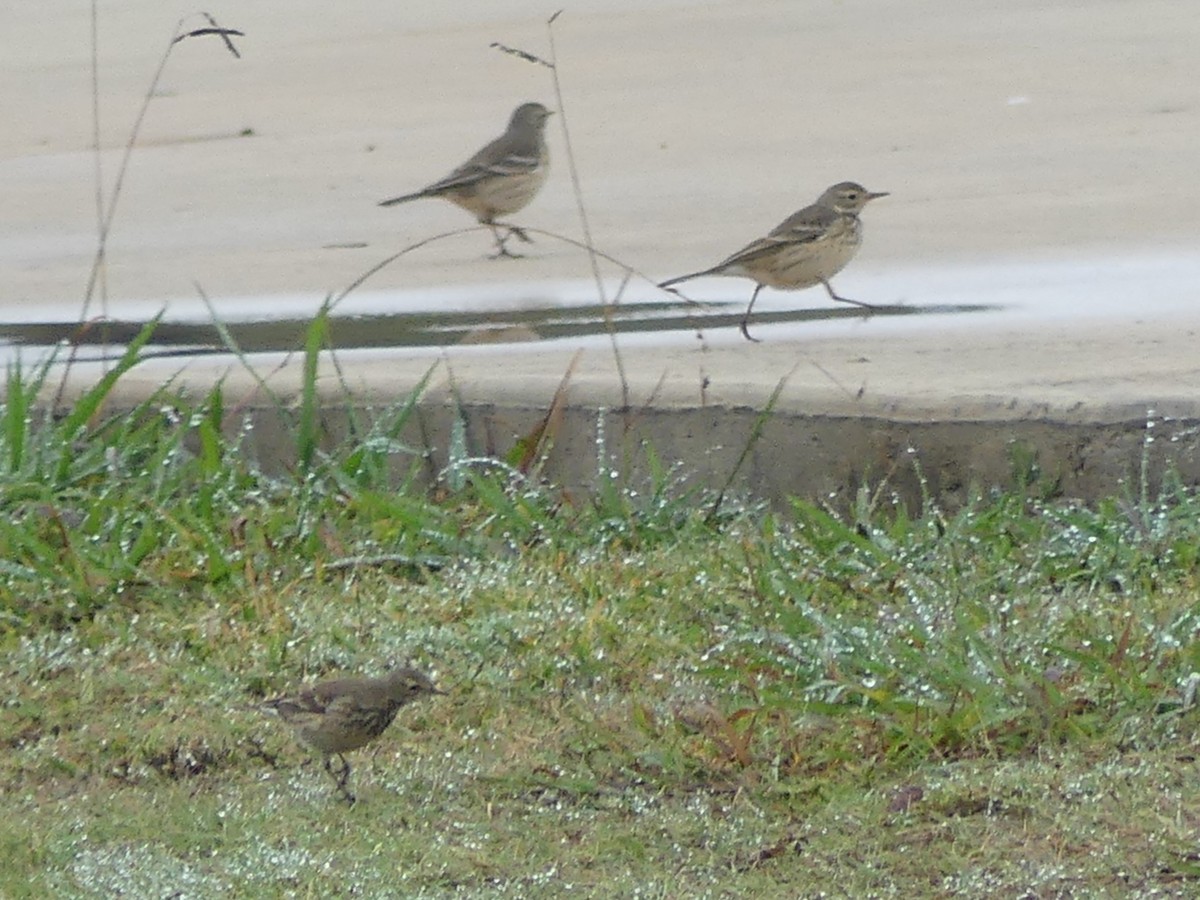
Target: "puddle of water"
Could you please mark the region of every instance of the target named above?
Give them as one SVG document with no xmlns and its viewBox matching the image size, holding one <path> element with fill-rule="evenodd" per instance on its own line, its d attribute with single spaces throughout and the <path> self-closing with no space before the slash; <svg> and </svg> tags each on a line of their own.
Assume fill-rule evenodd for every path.
<svg viewBox="0 0 1200 900">
<path fill-rule="evenodd" d="M 519 343 L 548 340 L 606 338 L 610 335 L 693 333 L 738 328 L 745 306 L 743 301 L 708 302 L 701 304 L 661 301 L 612 305 L 576 305 L 465 312 L 417 311 L 333 316 L 330 327 L 333 346 L 341 350 L 373 348 L 418 348 L 465 344 Z M 97 359 L 115 355 L 139 333 L 145 321 L 110 319 L 82 327 L 71 321 L 51 321 L 0 323 L 0 352 L 11 357 L 18 347 L 24 357 L 43 353 L 60 344 L 76 344 L 81 350 L 78 359 Z M 965 304 L 928 306 L 880 306 L 865 317 L 861 309 L 849 307 L 756 311 L 751 323 L 755 327 L 781 323 L 795 324 L 853 319 L 980 312 L 992 307 Z M 310 317 L 279 315 L 248 321 L 224 321 L 224 326 L 244 353 L 283 352 L 302 348 Z M 165 320 L 158 325 L 146 356 L 184 356 L 229 352 L 212 322 Z"/>
<path fill-rule="evenodd" d="M 865 317 L 861 309 L 831 302 L 819 288 L 799 293 L 763 292 L 751 322 L 752 333 L 769 340 L 817 338 L 858 325 L 900 336 L 917 330 L 1011 326 L 1072 331 L 1083 320 L 1129 320 L 1172 317 L 1182 322 L 1200 307 L 1200 254 L 1166 253 L 1156 256 L 996 263 L 854 272 L 838 286 L 850 296 L 881 303 Z M 391 348 L 428 352 L 434 348 L 464 344 L 502 346 L 539 341 L 568 341 L 584 347 L 607 341 L 614 334 L 634 343 L 679 343 L 697 336 L 742 341 L 737 331 L 751 288 L 746 280 L 711 278 L 685 286 L 693 304 L 648 287 L 626 290 L 618 303 L 600 304 L 592 281 L 517 282 L 398 291 L 360 290 L 336 305 L 331 324 L 334 346 L 341 350 Z M 79 327 L 77 307 L 39 305 L 0 309 L 0 357 L 39 357 L 64 342 L 77 342 L 79 359 L 114 356 L 164 304 L 151 301 L 113 301 L 109 320 Z M 298 349 L 321 298 L 310 295 L 213 298 L 215 312 L 244 353 L 285 352 Z M 179 357 L 228 352 L 203 302 L 177 299 L 170 301 L 147 354 Z M 609 298 L 617 295 L 617 284 L 606 284 Z"/>
</svg>

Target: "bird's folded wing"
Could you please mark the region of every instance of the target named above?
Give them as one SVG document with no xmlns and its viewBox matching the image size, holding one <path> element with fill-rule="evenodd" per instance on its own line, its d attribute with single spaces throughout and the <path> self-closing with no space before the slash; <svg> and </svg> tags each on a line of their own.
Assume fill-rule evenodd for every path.
<svg viewBox="0 0 1200 900">
<path fill-rule="evenodd" d="M 469 181 L 477 180 L 482 177 L 527 173 L 537 168 L 541 162 L 538 147 L 519 140 L 514 140 L 510 135 L 506 134 L 489 143 L 446 177 L 439 184 L 465 179 Z"/>
<path fill-rule="evenodd" d="M 323 715 L 330 711 L 354 702 L 352 697 L 339 687 L 339 682 L 334 681 L 316 685 L 294 695 L 281 697 L 265 704 L 275 709 L 285 718 L 303 715 Z"/>
<path fill-rule="evenodd" d="M 720 270 L 735 266 L 746 265 L 777 252 L 781 247 L 797 242 L 785 237 L 768 236 L 754 241 L 733 254 L 713 269 Z"/>
<path fill-rule="evenodd" d="M 334 713 L 367 707 L 378 701 L 377 692 L 370 689 L 365 683 L 347 683 L 341 679 L 320 684 L 305 693 L 311 698 L 311 703 L 314 711 L 318 706 L 323 713 Z"/>
<path fill-rule="evenodd" d="M 791 243 L 805 243 L 817 240 L 823 236 L 836 224 L 839 217 L 835 211 L 819 206 L 809 206 L 795 213 L 782 222 L 771 231 L 768 238 Z"/>
<path fill-rule="evenodd" d="M 311 691 L 306 691 L 300 695 L 280 697 L 266 702 L 262 706 L 275 710 L 282 719 L 289 721 L 325 714 L 326 704 L 318 699 Z"/>
<path fill-rule="evenodd" d="M 512 175 L 525 174 L 535 171 L 541 163 L 540 157 L 536 155 L 513 153 L 486 166 L 486 170 L 491 174 L 502 175 Z"/>
<path fill-rule="evenodd" d="M 834 217 L 832 213 L 824 216 L 824 211 L 807 208 L 794 214 L 782 222 L 765 237 L 755 240 L 733 254 L 716 267 L 717 270 L 740 265 L 747 265 L 778 252 L 781 248 L 792 245 L 812 243 L 825 236 Z"/>
<path fill-rule="evenodd" d="M 493 177 L 528 173 L 535 170 L 537 161 L 524 157 L 511 156 L 486 165 L 466 164 L 445 177 L 422 190 L 420 194 L 425 196 L 445 193 L 454 190 L 470 187 Z"/>
<path fill-rule="evenodd" d="M 537 146 L 524 146 L 525 142 L 515 141 L 507 134 L 491 142 L 445 177 L 413 193 L 381 202 L 380 206 L 388 206 L 419 198 L 435 196 L 470 187 L 493 177 L 526 174 L 536 171 L 543 162 Z"/>
</svg>

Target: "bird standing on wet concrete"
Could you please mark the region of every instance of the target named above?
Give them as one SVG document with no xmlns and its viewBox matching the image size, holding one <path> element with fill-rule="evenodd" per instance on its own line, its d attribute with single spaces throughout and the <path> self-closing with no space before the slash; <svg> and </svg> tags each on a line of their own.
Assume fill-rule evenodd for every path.
<svg viewBox="0 0 1200 900">
<path fill-rule="evenodd" d="M 443 694 L 424 673 L 409 667 L 392 669 L 380 678 L 345 678 L 320 682 L 291 695 L 287 695 L 265 702 L 261 708 L 276 712 L 282 720 L 293 728 L 299 739 L 322 754 L 324 768 L 334 780 L 337 789 L 348 802 L 353 803 L 355 798 L 348 788 L 350 766 L 343 754 L 360 748 L 380 736 L 394 720 L 400 708 L 424 695 Z M 331 765 L 334 755 L 340 760 L 341 767 L 335 772 Z"/>
<path fill-rule="evenodd" d="M 518 256 L 506 248 L 505 241 L 514 235 L 524 242 L 531 242 L 529 236 L 519 227 L 496 221 L 497 217 L 510 215 L 524 209 L 534 198 L 547 178 L 549 157 L 544 133 L 546 121 L 552 112 L 540 103 L 525 103 L 514 111 L 505 132 L 444 178 L 416 192 L 382 201 L 379 206 L 389 206 L 427 197 L 439 197 L 450 201 L 472 213 L 480 223 L 489 226 L 496 240 L 498 249 L 495 256 Z M 502 237 L 500 228 L 507 229 Z"/>
<path fill-rule="evenodd" d="M 830 279 L 847 265 L 856 253 L 861 243 L 863 227 L 858 215 L 870 200 L 886 196 L 888 192 L 871 192 L 855 182 L 841 182 L 830 187 L 811 205 L 789 216 L 766 236 L 749 244 L 712 268 L 666 280 L 658 286 L 664 288 L 692 278 L 713 275 L 741 276 L 754 280 L 757 284 L 740 325 L 742 333 L 749 340 L 758 341 L 748 333 L 749 316 L 759 292 L 765 286 L 787 290 L 798 290 L 822 284 L 832 299 L 868 308 L 875 308 L 870 304 L 840 296 L 831 288 Z"/>
</svg>

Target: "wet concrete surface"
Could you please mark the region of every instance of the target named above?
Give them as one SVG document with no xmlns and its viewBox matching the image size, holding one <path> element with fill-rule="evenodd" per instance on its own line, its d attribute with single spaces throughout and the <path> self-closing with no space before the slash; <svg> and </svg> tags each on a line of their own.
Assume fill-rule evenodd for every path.
<svg viewBox="0 0 1200 900">
<path fill-rule="evenodd" d="M 931 272 L 899 271 L 857 281 L 866 291 L 924 286 L 933 301 L 968 295 L 988 302 L 956 308 L 948 303 L 887 307 L 868 316 L 824 301 L 819 292 L 770 295 L 753 327 L 764 343 L 750 345 L 735 329 L 744 307 L 727 293 L 732 280 L 697 285 L 704 311 L 680 318 L 677 329 L 659 327 L 672 314 L 637 291 L 617 315 L 583 301 L 595 288 L 585 282 L 540 287 L 559 301 L 551 309 L 495 295 L 479 299 L 476 314 L 435 312 L 430 301 L 368 293 L 346 298 L 332 326 L 339 350 L 322 364 L 318 384 L 328 404 L 324 421 L 337 432 L 345 404 L 381 412 L 427 378 L 420 419 L 405 439 L 430 450 L 429 477 L 446 464 L 453 422 L 462 419 L 474 453 L 503 453 L 540 425 L 561 389 L 564 401 L 548 473 L 581 490 L 596 482 L 598 441 L 621 467 L 641 459 L 642 441 L 698 483 L 718 488 L 735 468 L 763 409 L 773 402 L 773 414 L 733 482 L 734 488 L 783 503 L 788 495 L 818 496 L 847 507 L 863 486 L 916 502 L 926 490 L 952 504 L 979 490 L 1038 475 L 1045 490 L 1087 497 L 1139 490 L 1144 466 L 1155 491 L 1168 470 L 1188 483 L 1200 480 L 1197 446 L 1200 433 L 1200 311 L 1191 300 L 1200 267 L 1186 257 L 1165 257 Z M 195 397 L 221 379 L 231 408 L 252 416 L 261 452 L 285 465 L 291 456 L 287 412 L 299 397 L 303 317 L 272 323 L 231 321 L 230 326 L 248 346 L 264 328 L 262 351 L 276 341 L 293 352 L 255 352 L 246 365 L 210 346 L 184 360 L 161 340 L 161 356 L 140 366 L 121 381 L 117 402 L 134 403 L 169 377 Z M 165 333 L 187 345 L 211 328 L 193 308 Z M 75 390 L 94 382 L 98 366 L 73 368 Z M 575 329 L 571 335 L 546 336 L 546 319 Z M 403 344 L 392 328 L 416 328 L 420 338 Z M 637 333 L 616 329 L 619 322 L 657 326 Z M 468 335 L 450 344 L 451 319 Z M 800 300 L 821 306 L 779 309 Z M 273 399 L 255 381 L 266 375 Z M 408 308 L 389 317 L 379 309 Z"/>
<path fill-rule="evenodd" d="M 566 376 L 574 431 L 556 442 L 569 481 L 595 477 L 594 427 L 615 415 L 605 433 L 640 434 L 711 482 L 720 483 L 755 416 L 782 381 L 774 421 L 742 474 L 744 487 L 766 496 L 848 490 L 865 476 L 904 478 L 913 447 L 936 485 L 997 484 L 1010 477 L 1012 449 L 1025 441 L 1070 492 L 1116 491 L 1146 454 L 1195 478 L 1190 455 L 1200 394 L 1200 184 L 1193 175 L 1200 132 L 1200 16 L 1173 0 L 997 8 L 980 0 L 925 0 L 887 9 L 870 2 L 595 3 L 570 8 L 554 26 L 564 108 L 595 244 L 641 274 L 620 291 L 621 267 L 602 260 L 603 290 L 590 281 L 591 261 L 571 242 L 540 235 L 525 259 L 490 261 L 487 232 L 472 230 L 411 250 L 372 274 L 337 307 L 340 372 L 322 369 L 329 398 L 385 405 L 436 366 L 427 398 L 429 442 L 441 449 L 444 420 L 459 404 L 482 446 L 499 446 L 533 426 Z M 283 353 L 318 307 L 395 253 L 430 236 L 472 225 L 459 209 L 434 201 L 381 211 L 376 201 L 442 175 L 497 131 L 518 101 L 553 98 L 547 71 L 491 50 L 494 41 L 547 53 L 545 10 L 531 2 L 398 6 L 348 2 L 332 20 L 314 0 L 262 0 L 221 22 L 246 32 L 241 61 L 201 41 L 178 44 L 151 104 L 120 200 L 99 290 L 85 309 L 82 299 L 96 245 L 94 171 L 110 186 L 133 118 L 182 4 L 134 0 L 101 14 L 101 155 L 91 154 L 88 10 L 65 0 L 15 0 L 3 72 L 13 100 L 0 146 L 0 339 L 25 361 L 99 314 L 114 321 L 85 335 L 119 344 L 136 324 L 166 308 L 154 354 L 120 386 L 129 401 L 183 366 L 181 384 L 199 392 L 223 374 L 266 419 L 273 413 L 240 363 L 220 354 L 200 291 L 285 398 L 294 389 L 299 365 Z M 863 252 L 835 282 L 840 292 L 884 307 L 870 318 L 832 303 L 818 291 L 762 294 L 751 329 L 765 343 L 749 345 L 735 331 L 751 285 L 713 278 L 687 284 L 688 308 L 649 282 L 714 263 L 845 177 L 893 194 L 866 210 Z M 520 223 L 578 241 L 581 228 L 561 131 L 551 133 L 552 179 Z M 100 369 L 90 362 L 71 371 L 77 389 Z M 104 345 L 87 344 L 80 357 L 104 355 Z"/>
<path fill-rule="evenodd" d="M 330 344 L 339 350 L 437 348 L 460 344 L 514 344 L 555 341 L 581 346 L 595 346 L 598 341 L 636 334 L 648 335 L 664 343 L 676 343 L 680 333 L 691 338 L 713 329 L 737 329 L 743 317 L 744 303 L 713 301 L 700 305 L 678 301 L 560 307 L 529 307 L 504 311 L 472 311 L 466 300 L 452 312 L 434 311 L 333 316 Z M 146 356 L 164 357 L 230 353 L 232 348 L 245 353 L 285 352 L 301 346 L 314 316 L 286 316 L 241 322 L 221 320 L 222 328 L 212 323 L 164 321 L 158 324 L 144 352 Z M 12 358 L 15 350 L 40 350 L 43 354 L 64 343 L 83 349 L 77 358 L 115 359 L 146 325 L 145 321 L 107 319 L 82 326 L 72 321 L 0 323 L 0 358 Z M 956 315 L 994 311 L 996 307 L 963 304 L 956 306 L 876 306 L 867 313 L 857 308 L 781 310 L 758 313 L 753 319 L 755 330 L 764 325 L 817 323 L 850 319 Z"/>
</svg>

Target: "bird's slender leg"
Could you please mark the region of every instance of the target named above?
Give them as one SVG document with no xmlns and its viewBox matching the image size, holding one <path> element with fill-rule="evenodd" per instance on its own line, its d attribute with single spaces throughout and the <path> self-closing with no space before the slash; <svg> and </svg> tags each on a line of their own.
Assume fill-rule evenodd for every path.
<svg viewBox="0 0 1200 900">
<path fill-rule="evenodd" d="M 829 295 L 833 300 L 851 304 L 868 309 L 879 309 L 876 305 L 840 296 L 833 289 L 829 281 L 821 278 L 821 282 L 826 289 Z"/>
<path fill-rule="evenodd" d="M 501 236 L 499 228 L 495 223 L 489 222 L 486 223 L 491 230 L 496 241 L 498 251 L 489 258 L 495 259 L 504 257 L 511 258 L 522 258 L 521 254 L 517 254 L 512 252 L 507 249 L 506 244 L 507 239 L 515 233 L 522 235 L 524 234 L 521 230 L 507 225 L 501 226 L 509 230 Z M 524 239 L 528 241 L 527 234 Z"/>
<path fill-rule="evenodd" d="M 515 235 L 522 243 L 533 243 L 533 240 L 522 227 L 506 224 L 505 224 L 503 225 L 509 229 L 509 235 Z"/>
<path fill-rule="evenodd" d="M 763 285 L 757 284 L 753 293 L 746 311 L 741 321 L 740 326 L 741 332 L 746 339 L 755 342 L 761 342 L 760 340 L 751 336 L 748 331 L 748 323 L 752 308 Z"/>
<path fill-rule="evenodd" d="M 332 764 L 332 755 L 326 755 L 324 762 L 324 768 L 334 780 L 337 789 L 348 803 L 355 803 L 355 798 L 348 788 L 348 784 L 351 768 L 348 762 L 342 754 L 336 754 L 341 763 L 340 769 L 335 773 Z"/>
</svg>

